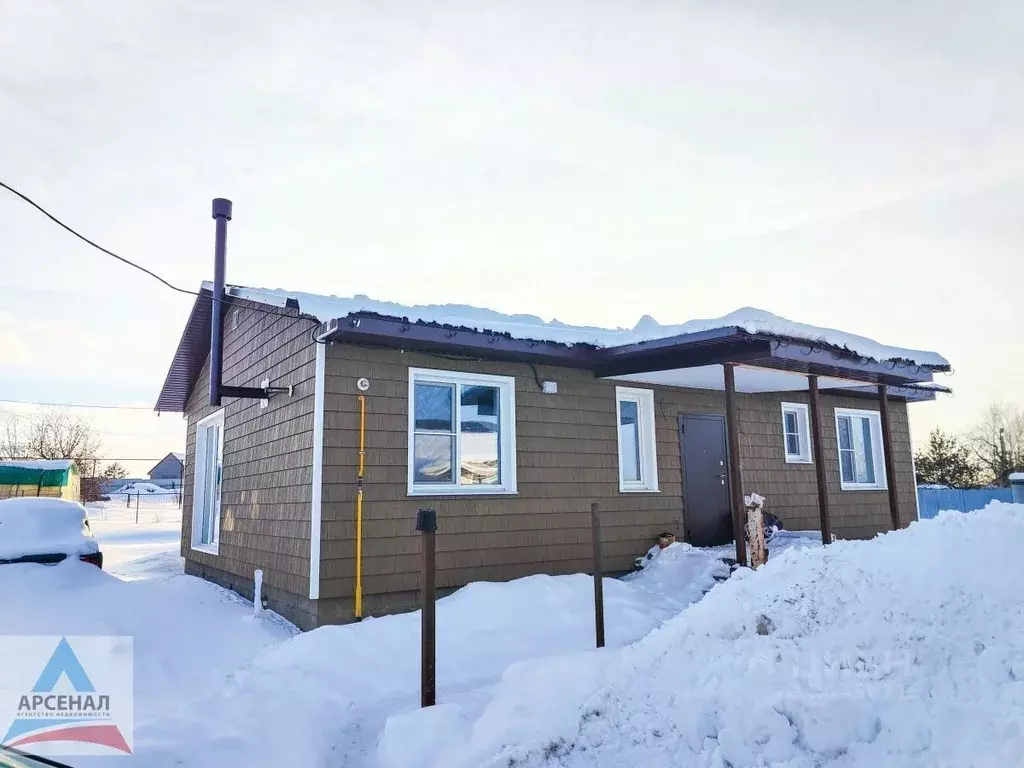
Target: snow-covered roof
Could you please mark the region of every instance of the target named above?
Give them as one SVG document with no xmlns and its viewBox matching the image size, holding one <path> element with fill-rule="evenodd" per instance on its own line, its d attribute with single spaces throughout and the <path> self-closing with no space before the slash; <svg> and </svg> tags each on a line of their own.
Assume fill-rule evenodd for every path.
<svg viewBox="0 0 1024 768">
<path fill-rule="evenodd" d="M 186 455 L 182 452 L 173 452 L 169 455 L 173 456 L 181 462 L 184 463 Z"/>
<path fill-rule="evenodd" d="M 371 299 L 363 294 L 350 297 L 327 296 L 286 290 L 231 286 L 228 293 L 238 298 L 284 307 L 289 298 L 298 303 L 300 312 L 311 315 L 324 322 L 345 317 L 354 313 L 366 313 L 503 334 L 522 340 L 554 342 L 567 345 L 586 344 L 601 348 L 613 347 L 726 328 L 736 327 L 753 334 L 766 334 L 830 345 L 880 362 L 899 361 L 925 366 L 948 367 L 948 361 L 938 353 L 885 345 L 868 338 L 833 329 L 795 322 L 761 309 L 745 307 L 718 318 L 692 320 L 677 324 L 662 324 L 645 314 L 632 329 L 569 325 L 554 319 L 547 321 L 530 314 L 505 314 L 490 309 L 458 304 L 409 305 Z M 210 291 L 213 285 L 207 281 L 202 287 Z"/>
<path fill-rule="evenodd" d="M 0 460 L 0 466 L 5 467 L 14 467 L 27 469 L 44 470 L 66 470 L 75 462 L 70 459 L 59 459 L 53 460 L 36 459 L 32 460 Z"/>
<path fill-rule="evenodd" d="M 1024 472 L 1013 472 L 1008 477 L 1009 481 L 1014 482 L 1024 482 Z"/>
</svg>

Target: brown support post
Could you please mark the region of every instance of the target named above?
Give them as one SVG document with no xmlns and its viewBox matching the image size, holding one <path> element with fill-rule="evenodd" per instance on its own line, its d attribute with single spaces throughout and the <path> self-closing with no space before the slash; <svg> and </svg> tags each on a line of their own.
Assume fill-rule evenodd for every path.
<svg viewBox="0 0 1024 768">
<path fill-rule="evenodd" d="M 741 481 L 738 414 L 736 402 L 735 383 L 735 363 L 724 363 L 724 371 L 730 486 L 730 491 L 737 563 L 743 566 L 747 565 L 744 527 L 744 517 L 745 513 Z"/>
<path fill-rule="evenodd" d="M 815 466 L 822 541 L 826 545 L 831 543 L 832 539 L 830 524 L 828 492 L 825 468 L 822 420 L 818 381 L 818 376 L 809 374 L 808 379 L 810 403 L 811 435 Z"/>
<path fill-rule="evenodd" d="M 881 427 L 886 476 L 888 491 L 892 525 L 894 531 L 900 528 L 900 516 L 894 458 L 892 446 L 891 428 L 886 385 L 880 384 L 878 388 Z"/>
<path fill-rule="evenodd" d="M 595 620 L 596 648 L 603 648 L 605 644 L 605 633 L 603 595 L 602 540 L 600 524 L 599 507 L 598 503 L 591 503 L 593 553 Z"/>
<path fill-rule="evenodd" d="M 435 611 L 436 603 L 435 578 L 435 534 L 437 527 L 436 511 L 432 509 L 419 509 L 417 517 L 416 530 L 422 533 L 423 559 L 421 622 L 421 707 L 435 706 L 436 701 L 436 634 Z"/>
</svg>

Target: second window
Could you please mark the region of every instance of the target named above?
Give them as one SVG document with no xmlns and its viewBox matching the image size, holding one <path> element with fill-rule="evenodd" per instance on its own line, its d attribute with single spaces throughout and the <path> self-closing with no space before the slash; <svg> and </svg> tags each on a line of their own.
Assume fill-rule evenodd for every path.
<svg viewBox="0 0 1024 768">
<path fill-rule="evenodd" d="M 619 478 L 620 491 L 658 491 L 657 464 L 654 419 L 654 397 L 653 390 L 616 387 L 616 407 L 618 430 Z"/>
</svg>

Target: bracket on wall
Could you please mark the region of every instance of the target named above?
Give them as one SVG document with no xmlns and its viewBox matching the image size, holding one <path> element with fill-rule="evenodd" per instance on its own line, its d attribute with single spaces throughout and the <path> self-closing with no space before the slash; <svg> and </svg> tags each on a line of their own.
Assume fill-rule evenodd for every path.
<svg viewBox="0 0 1024 768">
<path fill-rule="evenodd" d="M 270 397 L 277 394 L 286 394 L 291 397 L 294 393 L 294 387 L 290 385 L 282 387 L 271 387 L 269 379 L 265 379 L 260 383 L 260 387 L 254 390 L 262 394 L 259 395 L 261 409 L 266 408 L 269 404 Z"/>
</svg>

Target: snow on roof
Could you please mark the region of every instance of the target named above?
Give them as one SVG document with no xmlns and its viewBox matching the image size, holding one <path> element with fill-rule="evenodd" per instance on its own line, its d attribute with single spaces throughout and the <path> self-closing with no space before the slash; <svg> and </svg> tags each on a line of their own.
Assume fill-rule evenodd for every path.
<svg viewBox="0 0 1024 768">
<path fill-rule="evenodd" d="M 46 470 L 67 470 L 74 462 L 70 459 L 44 460 L 46 459 L 35 459 L 33 460 L 0 460 L 0 467 L 14 467 L 27 469 Z"/>
<path fill-rule="evenodd" d="M 557 320 L 545 321 L 535 315 L 521 314 L 508 315 L 489 309 L 457 304 L 407 305 L 371 299 L 363 294 L 350 297 L 328 296 L 276 289 L 229 286 L 228 293 L 239 298 L 284 307 L 288 299 L 296 301 L 301 312 L 325 322 L 361 312 L 490 332 L 505 333 L 514 338 L 536 341 L 547 341 L 569 345 L 588 344 L 597 347 L 611 347 L 736 326 L 749 333 L 762 333 L 799 339 L 844 348 L 861 356 L 882 362 L 891 360 L 908 361 L 921 365 L 945 367 L 950 364 L 938 353 L 884 345 L 868 338 L 833 329 L 795 322 L 761 309 L 745 307 L 718 318 L 692 320 L 684 323 L 663 325 L 645 314 L 632 329 L 567 325 Z M 203 288 L 212 291 L 212 284 L 204 281 Z"/>
<path fill-rule="evenodd" d="M 185 453 L 181 452 L 173 452 L 169 455 L 173 456 L 181 462 L 184 463 L 185 459 Z"/>
<path fill-rule="evenodd" d="M 1024 482 L 1024 472 L 1013 472 L 1008 477 L 1009 481 L 1014 482 Z"/>
</svg>

